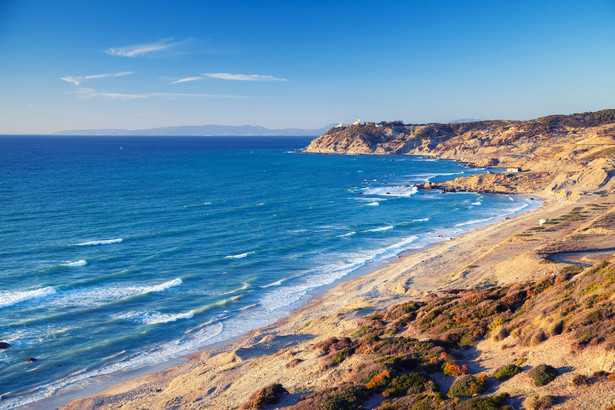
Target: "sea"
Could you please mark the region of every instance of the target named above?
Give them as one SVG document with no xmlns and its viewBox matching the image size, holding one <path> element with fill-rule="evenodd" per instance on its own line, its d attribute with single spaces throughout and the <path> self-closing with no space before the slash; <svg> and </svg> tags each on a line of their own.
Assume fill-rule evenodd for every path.
<svg viewBox="0 0 615 410">
<path fill-rule="evenodd" d="M 300 152 L 312 138 L 298 137 L 116 137 L 0 136 L 0 341 L 12 345 L 0 352 L 0 409 L 10 409 L 43 399 L 68 386 L 77 386 L 99 376 L 142 368 L 235 339 L 256 328 L 270 324 L 306 303 L 315 294 L 359 272 L 372 270 L 403 252 L 421 249 L 537 207 L 540 201 L 523 196 L 417 190 L 415 184 L 442 181 L 486 171 L 451 161 L 409 156 L 312 155 Z"/>
</svg>

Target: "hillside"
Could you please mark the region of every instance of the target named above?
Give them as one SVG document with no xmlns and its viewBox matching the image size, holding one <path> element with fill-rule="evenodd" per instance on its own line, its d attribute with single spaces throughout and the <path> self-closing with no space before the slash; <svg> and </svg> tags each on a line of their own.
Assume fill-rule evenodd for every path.
<svg viewBox="0 0 615 410">
<path fill-rule="evenodd" d="M 486 174 L 467 179 L 459 179 L 448 184 L 448 188 L 508 193 L 513 192 L 554 194 L 561 197 L 577 198 L 588 190 L 609 191 L 615 186 L 611 178 L 615 170 L 615 108 L 602 111 L 569 115 L 553 115 L 529 121 L 485 121 L 464 123 L 413 125 L 389 125 L 379 126 L 375 124 L 353 125 L 333 128 L 312 142 L 304 151 L 310 153 L 326 153 L 372 155 L 425 155 L 461 161 L 477 167 L 520 168 L 524 172 L 516 174 Z"/>
</svg>

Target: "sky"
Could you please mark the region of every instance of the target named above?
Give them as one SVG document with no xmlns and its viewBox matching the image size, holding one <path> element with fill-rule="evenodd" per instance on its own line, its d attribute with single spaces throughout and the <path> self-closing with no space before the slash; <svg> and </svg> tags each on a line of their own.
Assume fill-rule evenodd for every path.
<svg viewBox="0 0 615 410">
<path fill-rule="evenodd" d="M 567 114 L 615 107 L 615 0 L 473 1 L 469 0 L 341 1 L 283 0 L 279 1 L 33 0 L 0 0 L 0 134 L 44 134 L 60 130 L 109 128 L 138 129 L 185 125 L 258 125 L 270 128 L 319 128 L 329 124 L 363 121 L 401 120 L 407 123 L 446 122 L 461 119 L 530 119 L 551 114 Z"/>
</svg>

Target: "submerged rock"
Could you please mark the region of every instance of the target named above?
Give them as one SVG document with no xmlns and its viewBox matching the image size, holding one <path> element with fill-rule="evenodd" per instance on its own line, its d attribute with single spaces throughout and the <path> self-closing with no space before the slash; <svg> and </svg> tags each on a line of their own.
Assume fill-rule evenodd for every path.
<svg viewBox="0 0 615 410">
<path fill-rule="evenodd" d="M 0 342 L 0 349 L 6 349 L 11 346 L 9 343 L 5 342 Z"/>
</svg>

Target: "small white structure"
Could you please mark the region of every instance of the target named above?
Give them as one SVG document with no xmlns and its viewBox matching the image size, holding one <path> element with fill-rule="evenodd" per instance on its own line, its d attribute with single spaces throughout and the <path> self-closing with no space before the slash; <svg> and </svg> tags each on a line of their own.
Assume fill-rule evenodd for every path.
<svg viewBox="0 0 615 410">
<path fill-rule="evenodd" d="M 354 125 L 360 125 L 361 121 L 360 119 L 361 118 L 357 119 L 357 121 L 352 124 Z"/>
<path fill-rule="evenodd" d="M 344 127 L 344 124 L 342 123 L 340 123 L 333 128 L 339 128 Z"/>
<path fill-rule="evenodd" d="M 521 171 L 522 170 L 518 167 L 514 167 L 510 168 L 507 168 L 507 172 L 512 173 L 517 173 Z"/>
<path fill-rule="evenodd" d="M 539 224 L 542 225 L 548 222 L 550 220 L 547 218 L 543 218 L 539 220 Z"/>
</svg>

